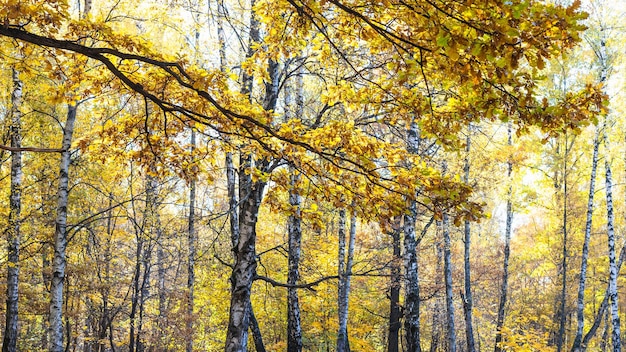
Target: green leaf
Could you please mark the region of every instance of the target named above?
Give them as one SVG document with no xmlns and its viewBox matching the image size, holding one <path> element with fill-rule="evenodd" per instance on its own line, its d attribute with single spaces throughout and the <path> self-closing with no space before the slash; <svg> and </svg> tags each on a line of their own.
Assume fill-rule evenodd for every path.
<svg viewBox="0 0 626 352">
<path fill-rule="evenodd" d="M 438 46 L 443 47 L 447 47 L 448 45 L 449 37 L 443 35 L 439 35 L 441 36 L 438 36 L 436 42 Z"/>
</svg>

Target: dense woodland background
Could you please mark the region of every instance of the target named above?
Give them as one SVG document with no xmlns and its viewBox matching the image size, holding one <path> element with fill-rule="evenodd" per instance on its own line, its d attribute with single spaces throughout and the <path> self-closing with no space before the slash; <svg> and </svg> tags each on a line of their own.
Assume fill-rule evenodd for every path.
<svg viewBox="0 0 626 352">
<path fill-rule="evenodd" d="M 619 269 L 626 256 L 626 130 L 624 102 L 622 1 L 475 1 L 253 0 L 249 1 L 7 0 L 0 2 L 0 229 L 0 292 L 4 351 L 472 351 L 619 351 L 626 342 L 619 325 L 626 312 L 626 289 Z"/>
</svg>

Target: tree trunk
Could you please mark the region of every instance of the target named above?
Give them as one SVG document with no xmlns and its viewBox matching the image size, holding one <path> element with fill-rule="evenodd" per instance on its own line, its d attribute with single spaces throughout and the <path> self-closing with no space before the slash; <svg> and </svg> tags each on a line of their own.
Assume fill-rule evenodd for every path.
<svg viewBox="0 0 626 352">
<path fill-rule="evenodd" d="M 10 208 L 7 232 L 8 252 L 7 277 L 6 281 L 7 287 L 6 310 L 6 317 L 5 330 L 2 348 L 2 352 L 16 351 L 17 347 L 18 331 L 18 294 L 19 272 L 19 255 L 21 235 L 20 233 L 21 217 L 22 171 L 22 153 L 18 150 L 11 152 L 10 199 Z M 11 147 L 17 148 L 21 148 L 21 142 L 22 138 L 21 131 L 21 112 L 23 84 L 20 79 L 17 71 L 13 68 L 12 73 L 13 89 L 11 99 L 11 122 L 10 131 Z"/>
<path fill-rule="evenodd" d="M 289 202 L 291 212 L 288 219 L 288 274 L 287 281 L 288 285 L 296 285 L 300 279 L 299 270 L 299 266 L 301 255 L 301 243 L 302 239 L 301 222 L 301 197 L 299 191 L 300 176 L 293 164 L 289 164 L 290 182 Z M 287 328 L 287 352 L 300 352 L 302 349 L 302 338 L 301 317 L 298 293 L 298 289 L 294 287 L 288 287 Z M 300 67 L 296 72 L 296 80 L 295 84 L 289 83 L 285 85 L 284 94 L 284 102 L 285 106 L 284 119 L 285 124 L 294 118 L 302 118 L 304 101 L 303 91 L 302 71 Z"/>
<path fill-rule="evenodd" d="M 45 291 L 49 291 L 51 284 L 52 279 L 51 270 L 50 254 L 53 243 L 47 242 L 43 244 L 41 256 L 42 260 L 42 277 L 43 287 Z M 49 319 L 49 311 L 45 313 L 45 314 L 42 320 L 41 327 L 44 332 L 41 335 L 41 346 L 43 350 L 48 350 L 49 346 L 49 326 L 50 328 Z"/>
<path fill-rule="evenodd" d="M 391 229 L 393 256 L 390 273 L 390 292 L 389 296 L 390 300 L 389 326 L 388 337 L 388 343 L 387 352 L 399 352 L 399 333 L 401 325 L 400 297 L 401 277 L 401 263 L 402 259 L 401 254 L 400 231 L 398 221 L 394 219 L 392 219 Z"/>
<path fill-rule="evenodd" d="M 567 226 L 568 216 L 568 175 L 567 164 L 569 152 L 574 141 L 568 145 L 568 137 L 566 132 L 565 134 L 562 175 L 563 189 L 563 203 L 562 232 L 563 236 L 562 247 L 561 276 L 561 289 L 558 312 L 559 326 L 556 341 L 557 352 L 561 352 L 563 348 L 565 335 L 565 329 L 567 314 L 566 310 L 567 290 L 567 260 L 569 256 L 568 253 L 568 230 Z"/>
<path fill-rule="evenodd" d="M 146 199 L 142 222 L 135 221 L 135 233 L 137 245 L 135 256 L 135 264 L 132 288 L 129 335 L 129 352 L 142 352 L 144 349 L 143 336 L 143 322 L 145 303 L 149 297 L 149 291 L 151 271 L 151 259 L 154 243 L 146 234 L 153 230 L 153 213 L 152 206 L 154 205 L 152 188 L 155 186 L 149 180 L 146 185 Z M 138 220 L 138 212 L 134 200 L 131 203 L 134 218 Z"/>
<path fill-rule="evenodd" d="M 584 325 L 584 294 L 586 282 L 587 266 L 589 251 L 589 245 L 592 227 L 592 220 L 594 199 L 596 175 L 598 160 L 599 138 L 599 128 L 597 128 L 594 140 L 593 148 L 592 165 L 588 198 L 584 243 L 583 242 L 580 274 L 579 283 L 579 287 L 577 299 L 577 327 L 576 334 L 572 348 L 572 352 L 579 352 L 583 349 L 581 345 L 582 341 Z"/>
<path fill-rule="evenodd" d="M 245 352 L 246 350 L 251 308 L 250 299 L 251 288 L 256 272 L 256 254 L 255 250 L 256 238 L 256 225 L 265 183 L 260 181 L 252 182 L 250 175 L 246 175 L 242 168 L 239 185 L 241 200 L 239 218 L 239 236 L 237 245 L 234 249 L 236 258 L 231 277 L 231 286 L 232 290 L 229 315 L 229 322 L 226 340 L 225 352 Z M 251 165 L 249 161 L 242 165 Z"/>
<path fill-rule="evenodd" d="M 608 307 L 609 295 L 609 288 L 607 284 L 607 288 L 605 292 L 605 295 L 595 316 L 594 321 L 588 332 L 587 332 L 582 340 L 581 350 L 584 351 L 590 340 L 594 337 L 597 330 L 602 322 L 602 319 Z M 619 259 L 617 265 L 617 272 L 619 273 L 622 265 L 626 258 L 626 243 L 620 251 Z"/>
<path fill-rule="evenodd" d="M 465 319 L 467 352 L 476 352 L 473 328 L 472 317 L 473 302 L 471 284 L 471 267 L 470 260 L 471 238 L 471 233 L 470 222 L 466 220 L 464 223 L 464 294 L 462 298 Z M 470 163 L 470 152 L 471 148 L 470 127 L 468 130 L 468 134 L 466 140 L 466 155 L 464 163 L 464 183 L 469 185 Z"/>
<path fill-rule="evenodd" d="M 607 343 L 609 338 L 608 337 L 609 329 L 610 331 L 609 324 L 609 314 L 607 311 L 604 315 L 604 327 L 601 341 L 600 342 L 600 349 L 602 352 L 606 352 Z"/>
<path fill-rule="evenodd" d="M 339 326 L 337 340 L 337 352 L 349 352 L 350 350 L 347 325 L 349 309 L 349 299 L 351 279 L 353 262 L 356 231 L 356 213 L 353 209 L 351 213 L 349 234 L 347 252 L 345 245 L 345 226 L 346 218 L 345 209 L 340 209 L 339 237 L 339 275 L 338 306 Z"/>
<path fill-rule="evenodd" d="M 254 166 L 262 172 L 269 172 L 271 162 L 267 160 L 256 160 L 257 165 L 253 165 L 253 155 L 240 155 L 239 180 L 239 196 L 238 231 L 232 234 L 232 240 L 237 242 L 233 248 L 235 260 L 231 277 L 231 302 L 229 316 L 229 323 L 226 341 L 226 352 L 245 351 L 247 347 L 247 329 L 252 325 L 257 351 L 264 348 L 250 301 L 250 294 L 252 283 L 256 275 L 256 225 L 258 217 L 258 212 L 261 204 L 266 183 L 260 180 L 254 182 L 251 177 L 251 170 Z M 278 65 L 271 59 L 268 65 L 269 80 L 265 84 L 265 93 L 263 107 L 265 111 L 272 111 L 276 110 L 279 84 Z M 245 58 L 251 58 L 255 50 L 255 44 L 261 42 L 259 21 L 251 10 L 248 50 Z M 250 99 L 253 85 L 253 77 L 244 73 L 241 92 Z M 252 0 L 250 5 L 253 9 L 256 1 Z"/>
<path fill-rule="evenodd" d="M 446 300 L 447 324 L 448 352 L 456 352 L 456 337 L 454 311 L 453 290 L 452 274 L 451 251 L 451 241 L 449 229 L 449 223 L 448 214 L 444 213 L 442 223 L 444 239 L 444 278 L 446 290 Z"/>
<path fill-rule="evenodd" d="M 113 212 L 113 195 L 109 193 L 109 201 L 107 215 L 107 223 L 106 230 L 107 236 L 104 257 L 104 277 L 101 284 L 102 314 L 98 328 L 97 352 L 104 352 L 106 348 L 106 344 L 105 341 L 108 333 L 111 329 L 113 316 L 109 304 L 111 275 L 112 249 L 111 243 L 114 231 Z M 113 338 L 112 334 L 110 334 L 109 339 Z M 112 344 L 111 348 L 114 352 L 114 347 Z"/>
<path fill-rule="evenodd" d="M 136 229 L 136 238 L 137 244 L 135 256 L 135 265 L 133 279 L 131 301 L 131 309 L 129 315 L 129 351 L 134 352 L 136 344 L 135 340 L 136 318 L 140 292 L 141 259 L 143 248 L 143 241 L 141 231 Z"/>
<path fill-rule="evenodd" d="M 612 330 L 611 335 L 612 347 L 614 352 L 621 351 L 620 319 L 619 315 L 618 304 L 617 279 L 618 275 L 615 251 L 614 216 L 613 211 L 612 188 L 613 184 L 609 158 L 608 154 L 605 158 L 606 180 L 607 225 L 607 229 L 609 256 L 609 266 L 610 270 L 608 294 L 609 298 Z M 604 137 L 607 154 L 609 149 L 606 131 Z"/>
<path fill-rule="evenodd" d="M 295 170 L 291 168 L 292 175 L 291 178 L 291 190 L 289 194 L 289 203 L 294 214 L 290 215 L 288 219 L 288 245 L 289 249 L 288 264 L 288 276 L 287 281 L 288 285 L 296 285 L 299 280 L 299 265 L 301 254 L 301 240 L 302 236 L 301 227 L 301 212 L 300 208 L 301 198 L 296 188 L 299 181 L 299 175 L 295 174 Z M 287 352 L 300 352 L 302 349 L 302 332 L 300 320 L 300 310 L 297 287 L 288 287 L 288 298 L 287 347 Z"/>
<path fill-rule="evenodd" d="M 442 320 L 442 315 L 443 309 L 440 295 L 436 295 L 434 298 L 433 310 L 432 315 L 431 334 L 431 338 L 429 352 L 437 352 L 442 344 L 441 337 L 442 333 L 442 329 L 445 324 Z M 441 267 L 443 260 L 443 247 L 438 239 L 436 243 L 435 243 L 437 255 L 436 267 Z M 440 275 L 435 278 L 440 282 L 445 281 Z"/>
<path fill-rule="evenodd" d="M 338 269 L 338 320 L 337 346 L 336 351 L 339 352 L 345 352 L 349 350 L 347 331 L 347 309 L 343 308 L 348 305 L 344 300 L 346 288 L 346 274 L 347 272 L 345 267 L 346 255 L 346 214 L 345 209 L 341 208 L 339 212 L 338 234 L 339 238 Z"/>
<path fill-rule="evenodd" d="M 256 352 L 266 352 L 260 329 L 251 304 L 250 302 L 249 314 L 250 316 L 250 330 L 252 334 Z"/>
<path fill-rule="evenodd" d="M 417 262 L 417 242 L 415 230 L 415 226 L 417 217 L 417 203 L 413 200 L 408 200 L 408 208 L 403 220 L 404 242 L 405 279 L 406 283 L 405 292 L 405 310 L 404 315 L 405 319 L 404 324 L 406 338 L 407 350 L 413 352 L 421 352 L 420 337 L 420 297 L 419 276 Z M 407 151 L 413 154 L 417 153 L 420 139 L 417 122 L 413 121 L 410 125 L 407 135 Z"/>
<path fill-rule="evenodd" d="M 187 314 L 186 325 L 187 335 L 186 352 L 193 352 L 194 321 L 194 295 L 195 273 L 196 242 L 195 215 L 196 187 L 196 179 L 191 179 L 189 186 L 189 205 L 188 228 L 188 248 L 187 283 L 187 291 L 188 295 L 187 304 Z M 191 151 L 193 152 L 196 147 L 196 137 L 195 130 L 191 129 Z"/>
<path fill-rule="evenodd" d="M 502 279 L 496 325 L 495 352 L 502 352 L 501 342 L 502 344 L 502 329 L 504 324 L 506 303 L 507 299 L 508 287 L 509 261 L 513 214 L 512 209 L 512 162 L 510 159 L 507 163 L 507 175 L 509 184 L 507 197 L 506 212 L 505 242 Z M 508 145 L 512 147 L 512 130 L 510 122 L 508 128 Z"/>
<path fill-rule="evenodd" d="M 53 273 L 50 294 L 50 329 L 49 352 L 62 352 L 65 348 L 64 344 L 62 311 L 63 307 L 63 291 L 65 275 L 66 261 L 67 235 L 67 218 L 69 171 L 70 159 L 70 150 L 77 110 L 75 105 L 68 105 L 67 117 L 63 132 L 62 149 L 59 171 L 59 181 L 57 197 L 57 215 L 55 225 L 54 246 Z"/>
<path fill-rule="evenodd" d="M 144 325 L 143 326 L 145 308 L 145 304 L 150 296 L 150 288 L 151 266 L 152 268 L 151 260 L 153 248 L 153 244 L 149 242 L 145 244 L 141 259 L 141 266 L 143 274 L 139 291 L 138 310 L 138 318 L 136 342 L 135 348 L 137 352 L 143 352 L 145 348 L 144 339 L 142 338 Z"/>
</svg>

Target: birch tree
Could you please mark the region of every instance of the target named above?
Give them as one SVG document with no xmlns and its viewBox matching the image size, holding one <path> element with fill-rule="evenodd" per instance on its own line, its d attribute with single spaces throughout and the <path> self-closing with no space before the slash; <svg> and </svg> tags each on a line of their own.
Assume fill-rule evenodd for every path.
<svg viewBox="0 0 626 352">
<path fill-rule="evenodd" d="M 617 268 L 615 245 L 614 220 L 613 197 L 612 189 L 613 183 L 611 170 L 610 159 L 607 154 L 605 158 L 605 176 L 606 192 L 607 214 L 607 236 L 608 246 L 609 268 L 609 285 L 608 294 L 610 307 L 611 323 L 612 328 L 611 333 L 612 350 L 615 352 L 621 351 L 621 332 L 618 301 L 617 282 L 618 273 Z M 608 145 L 608 138 L 604 130 L 604 140 L 606 149 L 609 150 Z"/>
<path fill-rule="evenodd" d="M 456 334 L 454 308 L 453 289 L 452 268 L 451 247 L 450 228 L 448 213 L 443 213 L 442 226 L 444 241 L 444 276 L 446 296 L 447 338 L 448 342 L 447 347 L 449 352 L 456 352 Z"/>
<path fill-rule="evenodd" d="M 302 250 L 301 205 L 301 197 L 299 188 L 301 176 L 292 164 L 289 168 L 290 179 L 289 202 L 291 212 L 288 218 L 288 271 L 287 284 L 289 285 L 287 296 L 287 352 L 300 352 L 302 349 L 302 337 L 301 316 L 297 285 L 300 278 L 299 268 Z M 302 67 L 296 71 L 295 83 L 291 84 L 287 83 L 285 90 L 285 123 L 294 118 L 302 118 L 304 105 L 303 90 Z"/>
<path fill-rule="evenodd" d="M 69 168 L 70 164 L 72 136 L 74 131 L 74 126 L 76 119 L 77 109 L 76 105 L 71 104 L 67 106 L 67 116 L 63 130 L 63 134 L 61 158 L 59 169 L 59 182 L 57 196 L 57 215 L 55 223 L 54 244 L 54 254 L 52 268 L 52 277 L 50 293 L 50 327 L 49 352 L 61 352 L 65 350 L 63 328 L 63 293 L 66 265 L 67 233 L 67 218 L 69 183 Z"/>
<path fill-rule="evenodd" d="M 417 216 L 417 203 L 409 199 L 407 211 L 403 218 L 405 275 L 405 294 L 404 315 L 405 319 L 404 324 L 407 347 L 409 351 L 421 352 L 420 331 L 420 290 L 419 275 L 417 263 L 417 243 L 415 227 Z M 407 131 L 407 152 L 415 154 L 419 151 L 420 136 L 417 123 L 414 120 Z"/>
<path fill-rule="evenodd" d="M 21 147 L 22 135 L 21 128 L 23 84 L 16 69 L 11 69 L 13 86 L 11 95 L 10 126 L 10 133 L 11 147 L 15 149 L 11 151 L 10 198 L 10 208 L 7 235 L 8 246 L 7 285 L 5 320 L 5 328 L 2 348 L 3 352 L 13 351 L 17 349 L 18 332 L 19 266 L 20 268 L 19 257 L 21 237 L 22 179 L 22 156 Z"/>
<path fill-rule="evenodd" d="M 593 149 L 591 170 L 589 190 L 585 226 L 585 232 L 582 250 L 578 295 L 577 296 L 577 328 L 572 348 L 572 352 L 577 352 L 583 350 L 582 342 L 584 323 L 584 304 L 585 288 L 587 276 L 587 265 L 589 253 L 589 244 L 591 236 L 595 188 L 596 174 L 598 161 L 599 137 L 600 130 L 597 126 L 593 143 Z"/>
</svg>

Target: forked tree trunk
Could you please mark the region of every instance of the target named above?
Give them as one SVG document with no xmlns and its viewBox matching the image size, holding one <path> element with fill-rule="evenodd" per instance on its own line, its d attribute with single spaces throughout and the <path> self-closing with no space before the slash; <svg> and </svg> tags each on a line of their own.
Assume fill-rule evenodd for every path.
<svg viewBox="0 0 626 352">
<path fill-rule="evenodd" d="M 609 286 L 608 284 L 605 291 L 605 295 L 596 314 L 592 325 L 582 340 L 581 349 L 583 351 L 585 351 L 588 344 L 595 335 L 599 327 L 602 322 L 602 318 L 604 317 L 608 307 L 609 297 Z M 620 251 L 619 259 L 617 265 L 617 273 L 619 273 L 622 265 L 626 258 L 626 243 Z"/>
<path fill-rule="evenodd" d="M 507 195 L 506 214 L 505 240 L 503 266 L 502 279 L 496 325 L 495 352 L 502 352 L 502 329 L 504 324 L 506 303 L 508 295 L 508 284 L 509 266 L 510 246 L 512 227 L 513 212 L 512 211 L 512 162 L 510 159 L 507 163 L 507 176 L 509 184 Z M 511 125 L 509 122 L 508 129 L 508 145 L 512 147 L 512 132 Z"/>
<path fill-rule="evenodd" d="M 596 175 L 598 160 L 599 138 L 599 129 L 598 127 L 594 138 L 592 162 L 588 200 L 586 217 L 584 243 L 583 242 L 580 274 L 577 301 L 577 329 L 572 348 L 572 352 L 579 352 L 584 349 L 581 347 L 582 341 L 584 325 L 584 293 L 586 284 L 587 264 L 589 253 L 589 245 L 592 227 L 592 220 L 594 199 Z"/>
<path fill-rule="evenodd" d="M 226 352 L 245 351 L 247 347 L 247 329 L 252 328 L 256 350 L 264 352 L 264 348 L 259 328 L 255 318 L 250 300 L 251 287 L 256 274 L 256 225 L 266 183 L 261 180 L 253 181 L 251 177 L 252 168 L 257 168 L 262 172 L 271 172 L 270 160 L 255 160 L 253 165 L 253 155 L 240 155 L 239 175 L 238 232 L 233 232 L 232 240 L 238 243 L 233 247 L 235 259 L 231 280 L 231 299 L 229 315 L 229 322 L 226 340 Z M 277 102 L 279 85 L 278 65 L 274 61 L 270 60 L 268 67 L 269 80 L 265 84 L 265 93 L 263 103 L 264 111 L 275 111 Z M 248 50 L 245 58 L 251 58 L 255 50 L 255 44 L 261 42 L 260 29 L 260 24 L 253 11 L 251 11 Z M 250 99 L 253 85 L 253 77 L 244 73 L 242 81 L 242 93 Z M 252 0 L 250 5 L 253 9 L 256 1 Z"/>
<path fill-rule="evenodd" d="M 7 288 L 5 329 L 2 348 L 2 352 L 16 351 L 17 347 L 18 333 L 18 294 L 19 272 L 19 255 L 21 235 L 20 231 L 21 219 L 22 167 L 22 154 L 20 150 L 22 137 L 21 132 L 21 112 L 23 84 L 18 75 L 17 71 L 13 68 L 12 73 L 13 89 L 11 99 L 11 122 L 10 131 L 11 147 L 19 149 L 11 153 L 10 198 L 10 209 L 8 223 L 8 227 L 6 232 L 8 245 L 7 257 L 8 261 L 7 266 L 7 277 L 6 282 Z"/>
<path fill-rule="evenodd" d="M 64 351 L 63 320 L 62 316 L 63 308 L 63 292 L 65 276 L 66 262 L 67 234 L 67 219 L 69 172 L 70 158 L 71 155 L 70 150 L 76 117 L 77 110 L 75 105 L 68 105 L 67 118 L 63 131 L 62 150 L 59 171 L 59 180 L 57 196 L 57 215 L 55 223 L 54 246 L 54 253 L 52 271 L 52 278 L 50 294 L 50 329 L 49 352 L 60 352 Z"/>
<path fill-rule="evenodd" d="M 239 185 L 240 193 L 239 236 L 237 245 L 234 249 L 235 261 L 231 277 L 231 288 L 232 288 L 228 327 L 225 352 L 245 352 L 247 347 L 248 330 L 250 323 L 251 308 L 250 299 L 251 288 L 256 272 L 256 225 L 258 218 L 258 213 L 261 203 L 265 182 L 252 182 L 250 175 L 246 175 L 242 168 Z M 249 161 L 243 165 L 250 165 Z"/>
</svg>

